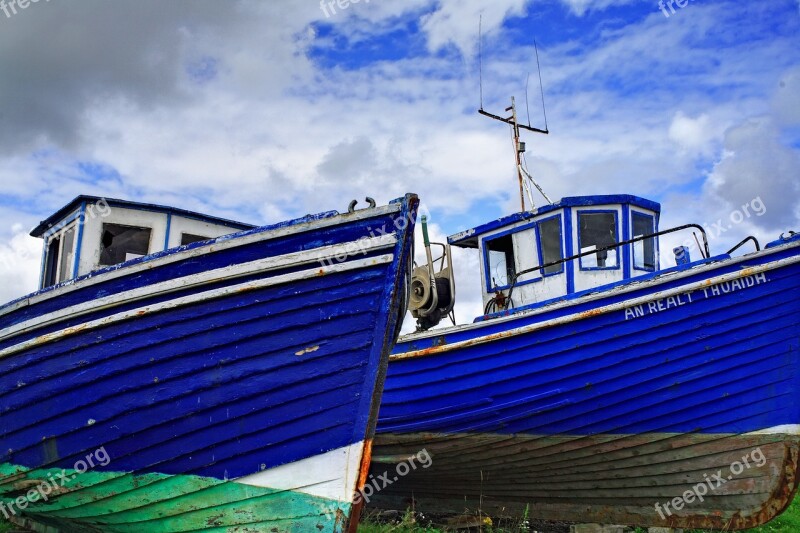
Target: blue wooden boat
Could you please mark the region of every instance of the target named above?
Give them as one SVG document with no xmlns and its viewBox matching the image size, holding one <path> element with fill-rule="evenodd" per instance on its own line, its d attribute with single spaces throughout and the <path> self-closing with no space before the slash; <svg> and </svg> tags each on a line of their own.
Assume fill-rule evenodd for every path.
<svg viewBox="0 0 800 533">
<path fill-rule="evenodd" d="M 41 290 L 0 308 L 0 513 L 6 518 L 60 531 L 131 532 L 229 531 L 332 532 L 354 527 L 358 513 L 356 494 L 364 482 L 388 357 L 404 315 L 411 242 L 418 199 L 410 194 L 385 206 L 315 215 L 271 226 L 256 227 L 167 207 L 81 196 L 38 226 L 32 234 L 44 238 Z"/>
<path fill-rule="evenodd" d="M 484 259 L 481 280 L 488 313 L 471 324 L 415 333 L 400 339 L 391 357 L 373 452 L 372 480 L 424 449 L 431 458 L 431 467 L 412 469 L 372 497 L 374 505 L 404 509 L 412 504 L 420 511 L 463 513 L 466 508 L 493 514 L 527 513 L 538 518 L 583 522 L 730 529 L 752 527 L 772 519 L 789 504 L 797 487 L 800 415 L 800 234 L 772 242 L 763 250 L 736 258 L 726 253 L 661 270 L 658 263 L 658 236 L 566 260 L 613 223 L 617 243 L 657 232 L 659 205 L 634 196 L 570 197 L 532 212 L 520 213 L 450 237 L 449 244 L 477 248 Z M 713 481 L 719 472 L 724 482 Z"/>
<path fill-rule="evenodd" d="M 756 252 L 741 256 L 740 247 L 712 257 L 703 228 L 693 225 L 659 231 L 661 205 L 633 195 L 569 197 L 449 236 L 440 264 L 426 239 L 427 263 L 415 269 L 411 307 L 419 323 L 419 332 L 400 338 L 391 357 L 377 430 L 371 475 L 381 490 L 372 489 L 371 504 L 396 509 L 413 508 L 425 512 L 481 512 L 575 522 L 729 529 L 752 527 L 774 518 L 788 506 L 797 488 L 800 423 L 800 235 L 788 234 L 761 249 L 755 238 Z M 470 324 L 427 330 L 451 312 L 455 293 L 449 260 L 450 245 L 476 250 L 480 258 L 479 280 L 486 312 Z M 659 238 L 673 232 L 688 244 L 675 250 L 675 266 L 667 266 Z M 424 449 L 431 458 L 430 468 L 409 469 L 401 464 Z"/>
</svg>

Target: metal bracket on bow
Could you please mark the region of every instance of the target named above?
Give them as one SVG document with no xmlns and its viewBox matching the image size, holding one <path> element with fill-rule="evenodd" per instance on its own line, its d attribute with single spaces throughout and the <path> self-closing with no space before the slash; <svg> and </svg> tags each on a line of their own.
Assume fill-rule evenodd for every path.
<svg viewBox="0 0 800 533">
<path fill-rule="evenodd" d="M 355 212 L 355 208 L 358 203 L 358 200 L 353 199 L 350 203 L 348 209 L 348 213 L 353 213 Z M 367 198 L 365 199 L 369 205 L 368 209 L 372 209 L 376 207 L 376 202 L 373 198 L 369 197 L 365 197 Z"/>
</svg>

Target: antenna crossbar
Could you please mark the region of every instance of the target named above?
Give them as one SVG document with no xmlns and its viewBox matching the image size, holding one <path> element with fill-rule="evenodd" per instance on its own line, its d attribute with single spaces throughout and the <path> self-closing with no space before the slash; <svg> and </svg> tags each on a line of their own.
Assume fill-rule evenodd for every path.
<svg viewBox="0 0 800 533">
<path fill-rule="evenodd" d="M 515 123 L 513 116 L 506 118 L 490 113 L 482 109 L 481 108 L 478 112 L 483 115 L 488 117 L 508 124 L 528 131 L 545 134 L 549 134 L 549 131 L 546 129 L 541 129 L 517 123 Z"/>
</svg>

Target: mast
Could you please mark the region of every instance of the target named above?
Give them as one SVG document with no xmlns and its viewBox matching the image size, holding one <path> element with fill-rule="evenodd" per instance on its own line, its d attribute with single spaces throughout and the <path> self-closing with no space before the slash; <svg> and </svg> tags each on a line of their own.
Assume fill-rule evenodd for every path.
<svg viewBox="0 0 800 533">
<path fill-rule="evenodd" d="M 535 128 L 529 125 L 519 124 L 516 108 L 515 98 L 511 96 L 511 106 L 505 109 L 506 112 L 511 112 L 511 116 L 506 118 L 487 112 L 483 108 L 479 109 L 479 113 L 488 117 L 511 125 L 514 139 L 515 160 L 519 184 L 519 192 L 522 212 L 525 212 L 524 185 L 525 174 L 522 165 L 522 155 L 526 149 L 525 143 L 521 142 L 520 137 L 520 129 L 547 135 L 550 132 L 546 129 Z M 534 182 L 536 186 L 549 202 L 550 201 L 539 186 L 538 184 Z"/>
<path fill-rule="evenodd" d="M 511 106 L 505 110 L 512 112 L 512 118 L 515 153 L 516 166 L 519 184 L 519 188 L 521 207 L 521 212 L 525 212 L 524 189 L 523 177 L 521 163 L 521 154 L 524 150 L 524 146 L 521 144 L 520 139 L 519 124 L 517 118 L 517 114 L 515 101 L 515 97 L 511 96 Z"/>
</svg>

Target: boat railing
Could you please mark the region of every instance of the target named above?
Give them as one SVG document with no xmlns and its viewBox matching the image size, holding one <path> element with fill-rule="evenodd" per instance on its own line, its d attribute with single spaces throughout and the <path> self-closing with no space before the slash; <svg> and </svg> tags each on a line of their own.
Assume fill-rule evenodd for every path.
<svg viewBox="0 0 800 533">
<path fill-rule="evenodd" d="M 508 295 L 504 298 L 505 302 L 504 310 L 507 310 L 511 303 L 514 289 L 520 277 L 526 274 L 539 271 L 544 275 L 545 269 L 605 251 L 615 250 L 620 247 L 625 246 L 650 239 L 673 233 L 690 229 L 695 229 L 699 231 L 702 236 L 704 258 L 710 257 L 710 250 L 709 243 L 705 229 L 701 225 L 695 224 L 688 224 L 638 237 L 609 245 L 601 248 L 597 248 L 539 266 L 523 270 L 514 274 L 509 289 Z M 731 251 L 734 251 L 752 239 L 756 241 L 756 246 L 760 249 L 758 242 L 754 237 L 749 237 Z"/>
<path fill-rule="evenodd" d="M 729 250 L 726 254 L 730 255 L 737 250 L 749 242 L 752 241 L 754 244 L 757 252 L 761 250 L 760 244 L 757 238 L 753 236 L 749 236 L 743 240 L 735 246 Z"/>
</svg>

